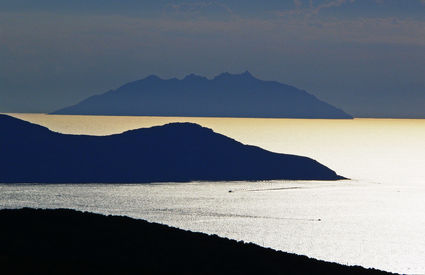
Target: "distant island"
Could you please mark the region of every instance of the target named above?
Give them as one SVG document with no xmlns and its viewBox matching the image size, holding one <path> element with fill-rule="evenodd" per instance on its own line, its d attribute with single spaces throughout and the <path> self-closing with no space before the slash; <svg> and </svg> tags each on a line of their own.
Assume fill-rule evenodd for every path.
<svg viewBox="0 0 425 275">
<path fill-rule="evenodd" d="M 282 179 L 295 180 L 336 180 L 345 179 L 316 161 L 306 157 L 269 152 L 258 147 L 245 145 L 235 140 L 193 123 L 174 123 L 148 128 L 128 131 L 120 134 L 105 136 L 69 135 L 53 132 L 44 127 L 5 115 L 0 115 L 0 146 L 1 150 L 0 167 L 0 182 L 7 183 L 137 183 L 160 182 L 217 181 L 235 181 L 278 180 Z"/>
<path fill-rule="evenodd" d="M 162 225 L 120 216 L 108 216 L 65 209 L 50 210 L 32 209 L 0 210 L 0 262 L 2 274 L 204 274 L 356 274 L 390 274 L 382 271 L 355 266 L 347 266 L 265 248 L 249 243 L 239 242 L 211 235 L 186 231 Z"/>
<path fill-rule="evenodd" d="M 192 74 L 187 76 L 183 79 L 162 79 L 153 75 L 141 80 L 128 83 L 115 90 L 90 97 L 75 105 L 52 112 L 52 114 L 81 115 L 150 116 L 176 116 L 199 117 L 246 117 L 269 118 L 295 118 L 318 119 L 351 119 L 352 116 L 304 91 L 288 85 L 273 81 L 265 81 L 257 79 L 248 72 L 240 74 L 223 73 L 210 80 L 204 77 Z"/>
</svg>

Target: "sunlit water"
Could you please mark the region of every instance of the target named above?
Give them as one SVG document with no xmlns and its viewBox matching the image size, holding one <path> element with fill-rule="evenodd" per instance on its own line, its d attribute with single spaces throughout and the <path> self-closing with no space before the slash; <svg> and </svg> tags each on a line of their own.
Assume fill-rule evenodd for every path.
<svg viewBox="0 0 425 275">
<path fill-rule="evenodd" d="M 100 185 L 0 185 L 0 208 L 12 208 L 25 206 L 53 208 L 64 207 L 111 214 L 121 214 L 179 227 L 251 242 L 281 250 L 345 264 L 357 265 L 404 273 L 425 273 L 425 120 L 388 120 L 378 119 L 330 120 L 196 118 L 74 116 L 53 116 L 34 114 L 12 114 L 17 117 L 46 126 L 55 131 L 66 133 L 102 135 L 177 121 L 188 121 L 195 122 L 247 144 L 257 145 L 272 151 L 297 154 L 311 157 L 333 169 L 339 174 L 353 180 L 333 182 L 280 181 L 260 182 L 206 182 L 130 185 Z"/>
</svg>

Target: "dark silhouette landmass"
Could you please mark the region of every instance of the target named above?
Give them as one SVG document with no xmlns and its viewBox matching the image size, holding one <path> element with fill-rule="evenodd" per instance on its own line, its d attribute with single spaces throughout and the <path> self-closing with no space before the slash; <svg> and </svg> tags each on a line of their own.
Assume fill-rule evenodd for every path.
<svg viewBox="0 0 425 275">
<path fill-rule="evenodd" d="M 268 152 L 258 147 L 245 145 L 230 138 L 193 123 L 174 123 L 148 128 L 128 131 L 121 134 L 106 136 L 67 135 L 53 132 L 44 127 L 5 115 L 0 115 L 0 182 L 13 183 L 134 183 L 157 182 L 214 181 L 259 180 L 289 179 L 294 180 L 334 180 L 345 179 L 316 161 L 306 157 Z"/>
<path fill-rule="evenodd" d="M 0 267 L 3 274 L 389 274 L 382 271 L 321 261 L 306 257 L 265 248 L 249 243 L 239 242 L 216 236 L 186 231 L 167 226 L 121 216 L 108 216 L 66 209 L 46 210 L 24 208 L 17 210 L 0 210 Z"/>
<path fill-rule="evenodd" d="M 352 117 L 343 111 L 318 99 L 314 96 L 300 89 L 273 81 L 262 81 L 252 76 L 248 71 L 242 74 L 235 74 L 223 73 L 210 80 L 204 77 L 191 74 L 180 80 L 175 78 L 165 80 L 153 75 L 141 80 L 128 83 L 115 90 L 109 91 L 103 94 L 90 97 L 78 104 L 55 111 L 51 114 L 86 115 L 118 115 L 141 116 L 176 116 L 199 117 L 247 117 L 270 118 L 296 118 L 351 119 Z"/>
</svg>

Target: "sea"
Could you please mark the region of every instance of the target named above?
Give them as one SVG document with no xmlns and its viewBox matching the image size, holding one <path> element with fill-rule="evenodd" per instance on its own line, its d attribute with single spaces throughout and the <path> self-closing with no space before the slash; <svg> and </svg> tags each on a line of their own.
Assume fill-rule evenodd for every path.
<svg viewBox="0 0 425 275">
<path fill-rule="evenodd" d="M 201 232 L 253 243 L 266 247 L 348 265 L 360 265 L 398 273 L 425 274 L 425 119 L 355 119 L 351 120 L 220 118 L 97 116 L 75 116 L 36 114 L 9 114 L 15 117 L 45 126 L 56 132 L 71 134 L 106 135 L 118 133 L 131 129 L 148 127 L 174 122 L 194 122 L 246 144 L 255 145 L 270 151 L 308 156 L 329 167 L 350 180 L 334 181 L 299 181 L 209 182 L 133 184 L 0 184 L 0 208 L 36 207 L 41 208 L 69 208 L 106 214 L 123 215 L 169 225 L 187 230 Z"/>
</svg>

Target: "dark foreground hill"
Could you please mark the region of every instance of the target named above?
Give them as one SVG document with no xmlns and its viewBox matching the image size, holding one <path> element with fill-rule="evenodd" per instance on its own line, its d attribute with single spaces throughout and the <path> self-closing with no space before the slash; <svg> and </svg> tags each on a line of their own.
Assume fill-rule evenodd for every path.
<svg viewBox="0 0 425 275">
<path fill-rule="evenodd" d="M 343 179 L 330 169 L 309 158 L 291 155 L 273 153 L 254 146 L 244 145 L 232 139 L 195 124 L 189 123 L 175 123 L 150 128 L 128 131 L 121 134 L 106 136 L 65 135 L 53 132 L 44 127 L 4 115 L 0 115 L 0 182 L 23 183 L 122 183 L 201 181 L 259 180 L 287 179 L 302 180 L 334 180 Z"/>
<path fill-rule="evenodd" d="M 223 73 L 210 80 L 202 76 L 190 75 L 180 80 L 175 78 L 165 80 L 155 76 L 151 76 L 144 79 L 128 83 L 115 90 L 110 91 L 103 94 L 90 97 L 78 104 L 55 111 L 53 114 L 88 115 L 131 115 L 154 116 L 238 117 L 285 118 L 315 118 L 338 119 L 348 119 L 352 117 L 343 111 L 327 103 L 304 91 L 291 86 L 273 81 L 262 81 L 252 76 L 248 71 L 242 74 L 235 74 Z"/>
<path fill-rule="evenodd" d="M 0 265 L 2 274 L 387 274 L 380 271 L 331 263 L 260 247 L 255 245 L 204 234 L 191 232 L 121 216 L 106 216 L 63 209 L 51 210 L 19 209 L 21 210 L 0 210 Z"/>
</svg>

